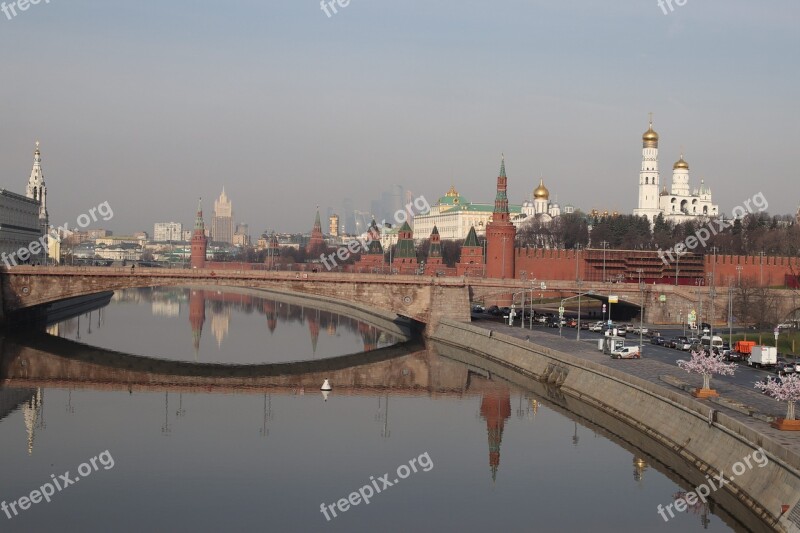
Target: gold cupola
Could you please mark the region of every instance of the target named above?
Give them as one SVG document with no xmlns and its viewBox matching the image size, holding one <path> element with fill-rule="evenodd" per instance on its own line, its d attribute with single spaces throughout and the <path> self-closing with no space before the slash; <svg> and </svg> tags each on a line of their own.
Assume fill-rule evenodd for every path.
<svg viewBox="0 0 800 533">
<path fill-rule="evenodd" d="M 687 162 L 683 159 L 683 154 L 681 154 L 680 159 L 673 165 L 673 169 L 675 170 L 682 169 L 689 170 L 689 166 Z"/>
<path fill-rule="evenodd" d="M 545 200 L 549 199 L 549 190 L 545 187 L 543 181 L 541 177 L 539 186 L 533 191 L 534 199 L 545 199 Z"/>
<path fill-rule="evenodd" d="M 659 136 L 653 129 L 652 122 L 652 113 L 650 119 L 649 126 L 648 130 L 644 133 L 642 137 L 643 143 L 643 148 L 658 148 L 658 144 Z"/>
</svg>

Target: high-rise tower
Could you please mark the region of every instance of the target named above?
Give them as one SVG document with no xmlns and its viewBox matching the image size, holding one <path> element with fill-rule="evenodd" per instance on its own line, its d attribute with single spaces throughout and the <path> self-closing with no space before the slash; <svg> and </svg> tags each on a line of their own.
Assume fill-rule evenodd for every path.
<svg viewBox="0 0 800 533">
<path fill-rule="evenodd" d="M 486 225 L 487 253 L 487 261 L 486 276 L 493 278 L 509 278 L 514 279 L 514 245 L 516 233 L 516 228 L 510 220 L 507 193 L 507 179 L 503 156 L 501 162 L 500 174 L 497 179 L 497 189 L 494 209 L 491 222 Z"/>
<path fill-rule="evenodd" d="M 202 199 L 199 199 L 194 231 L 191 242 L 191 255 L 190 262 L 191 268 L 205 268 L 207 245 L 207 239 L 205 235 L 205 231 L 202 208 Z"/>
<path fill-rule="evenodd" d="M 39 220 L 42 233 L 47 233 L 49 222 L 49 216 L 46 203 L 47 191 L 46 185 L 44 179 L 41 163 L 40 143 L 37 140 L 34 155 L 34 160 L 32 169 L 26 189 L 26 196 L 40 202 L 40 207 Z"/>
<path fill-rule="evenodd" d="M 658 158 L 658 145 L 659 135 L 653 130 L 651 114 L 648 130 L 643 135 L 642 163 L 639 181 L 639 189 L 638 208 L 634 210 L 634 215 L 641 216 L 646 216 L 652 224 L 655 217 L 661 212 L 659 206 L 659 181 Z"/>
<path fill-rule="evenodd" d="M 234 228 L 233 219 L 232 202 L 229 200 L 223 186 L 223 189 L 219 199 L 214 202 L 214 212 L 211 227 L 211 239 L 216 242 L 233 243 Z"/>
</svg>

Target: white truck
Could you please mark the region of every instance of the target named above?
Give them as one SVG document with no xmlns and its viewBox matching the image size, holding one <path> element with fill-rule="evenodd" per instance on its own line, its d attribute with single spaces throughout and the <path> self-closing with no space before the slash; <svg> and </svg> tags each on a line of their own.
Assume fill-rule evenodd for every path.
<svg viewBox="0 0 800 533">
<path fill-rule="evenodd" d="M 751 354 L 747 361 L 748 366 L 763 367 L 771 368 L 777 364 L 777 348 L 772 346 L 753 346 L 751 349 Z"/>
</svg>

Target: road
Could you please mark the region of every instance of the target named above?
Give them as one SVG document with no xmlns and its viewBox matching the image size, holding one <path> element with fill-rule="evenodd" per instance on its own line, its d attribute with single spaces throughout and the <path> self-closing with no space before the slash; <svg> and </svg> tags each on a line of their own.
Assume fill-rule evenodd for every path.
<svg viewBox="0 0 800 533">
<path fill-rule="evenodd" d="M 753 388 L 756 381 L 763 380 L 766 376 L 775 375 L 774 371 L 750 367 L 745 363 L 738 363 L 738 368 L 733 376 L 713 376 L 713 382 L 721 381 L 747 388 Z M 689 351 L 687 352 L 652 344 L 649 337 L 642 336 L 643 349 L 642 353 L 644 358 L 652 359 L 666 364 L 675 365 L 678 359 L 690 359 Z M 602 333 L 580 330 L 581 341 L 596 348 L 598 339 L 602 337 Z M 655 326 L 663 337 L 670 338 L 683 335 L 683 330 L 679 328 L 671 329 Z M 534 322 L 533 329 L 539 332 L 547 333 L 559 337 L 559 329 L 546 327 L 542 324 Z M 575 328 L 563 327 L 560 334 L 563 338 L 576 340 L 577 332 Z M 495 322 L 506 322 L 508 321 L 485 314 L 473 315 L 473 320 L 478 319 Z M 626 338 L 625 345 L 639 345 L 639 335 L 629 333 Z M 626 362 L 635 364 L 635 360 L 626 360 Z M 597 320 L 589 319 L 589 323 L 593 324 Z M 519 321 L 515 321 L 515 326 L 519 329 Z M 530 329 L 526 325 L 525 329 Z"/>
</svg>

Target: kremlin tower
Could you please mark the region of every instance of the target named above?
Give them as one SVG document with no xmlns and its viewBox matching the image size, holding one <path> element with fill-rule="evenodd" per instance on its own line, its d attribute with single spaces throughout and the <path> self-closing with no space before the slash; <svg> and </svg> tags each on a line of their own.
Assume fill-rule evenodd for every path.
<svg viewBox="0 0 800 533">
<path fill-rule="evenodd" d="M 503 156 L 501 163 L 500 174 L 497 179 L 497 190 L 492 220 L 486 225 L 487 251 L 487 260 L 486 276 L 492 278 L 506 278 L 513 279 L 515 275 L 515 266 L 514 247 L 516 232 L 516 228 L 510 220 L 507 192 L 507 180 Z"/>
<path fill-rule="evenodd" d="M 202 209 L 202 199 L 199 199 L 198 208 L 196 217 L 194 233 L 191 240 L 191 255 L 190 264 L 192 269 L 205 267 L 207 247 L 208 241 L 205 232 Z"/>
<path fill-rule="evenodd" d="M 460 259 L 456 266 L 458 276 L 484 276 L 484 264 L 483 249 L 478 240 L 474 226 L 472 226 L 465 241 L 462 245 Z"/>
<path fill-rule="evenodd" d="M 434 225 L 433 229 L 430 236 L 430 242 L 427 259 L 425 265 L 425 275 L 431 276 L 435 276 L 437 271 L 441 271 L 444 265 L 443 262 L 441 242 L 440 235 L 437 227 Z"/>
<path fill-rule="evenodd" d="M 314 258 L 318 255 L 323 255 L 327 250 L 322 231 L 319 210 L 317 207 L 315 222 L 311 234 L 310 239 L 306 246 L 306 253 L 309 258 Z"/>
</svg>

